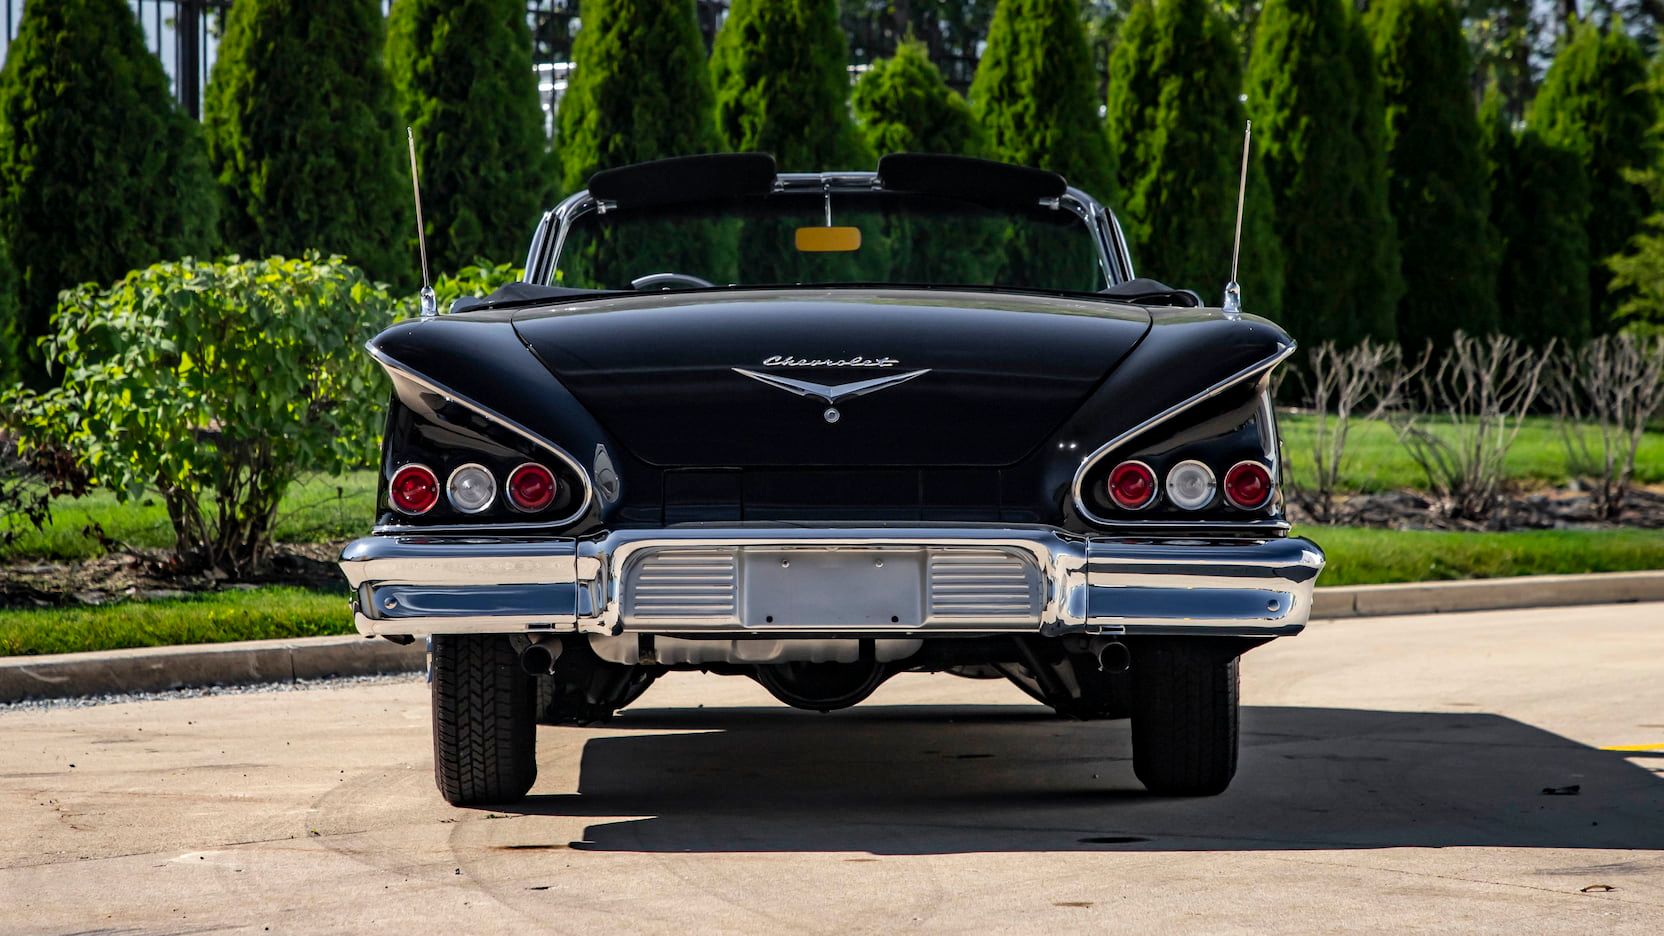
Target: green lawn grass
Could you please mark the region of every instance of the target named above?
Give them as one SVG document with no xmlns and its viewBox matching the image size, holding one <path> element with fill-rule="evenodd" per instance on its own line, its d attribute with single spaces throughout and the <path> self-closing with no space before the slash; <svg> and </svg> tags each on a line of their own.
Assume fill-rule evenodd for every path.
<svg viewBox="0 0 1664 936">
<path fill-rule="evenodd" d="M 127 602 L 98 606 L 0 611 L 0 656 L 73 652 L 138 647 L 354 633 L 345 583 L 340 591 L 328 593 L 288 587 L 272 587 L 209 593 L 191 598 Z"/>
<path fill-rule="evenodd" d="M 338 593 L 280 587 L 218 592 L 196 597 L 84 607 L 0 611 L 0 656 L 83 651 L 147 646 L 352 633 L 345 587 Z M 1385 530 L 1338 527 L 1303 527 L 1296 531 L 1322 545 L 1330 562 L 1317 584 L 1325 586 L 1542 574 L 1563 574 L 1664 568 L 1664 531 L 1639 530 L 1484 533 Z"/>
<path fill-rule="evenodd" d="M 22 525 L 23 532 L 11 545 L 0 545 L 0 561 L 24 559 L 69 560 L 91 558 L 104 552 L 98 540 L 85 534 L 91 523 L 99 524 L 110 539 L 132 546 L 160 548 L 172 546 L 172 531 L 161 499 L 152 496 L 122 504 L 111 492 L 99 490 L 80 498 L 59 498 L 52 503 L 52 519 L 41 531 Z M 378 472 L 367 470 L 337 476 L 316 475 L 292 485 L 281 503 L 274 536 L 280 542 L 318 542 L 347 539 L 366 534 L 373 522 Z"/>
<path fill-rule="evenodd" d="M 1358 421 L 1353 424 L 1340 484 L 1344 492 L 1370 493 L 1407 488 L 1426 488 L 1426 476 L 1409 456 L 1391 426 L 1381 421 Z M 1569 480 L 1563 439 L 1551 418 L 1527 419 L 1506 459 L 1506 476 L 1518 482 L 1562 483 Z M 1311 443 L 1315 421 L 1311 416 L 1281 413 L 1278 420 L 1283 437 L 1287 480 L 1298 483 L 1304 466 L 1311 464 Z M 1637 453 L 1637 482 L 1650 484 L 1664 482 L 1664 432 L 1647 432 Z"/>
<path fill-rule="evenodd" d="M 1347 527 L 1307 526 L 1294 531 L 1321 545 L 1329 561 L 1317 584 L 1329 586 L 1536 575 L 1664 569 L 1664 530 L 1551 530 L 1496 533 L 1484 532 L 1406 531 Z"/>
</svg>

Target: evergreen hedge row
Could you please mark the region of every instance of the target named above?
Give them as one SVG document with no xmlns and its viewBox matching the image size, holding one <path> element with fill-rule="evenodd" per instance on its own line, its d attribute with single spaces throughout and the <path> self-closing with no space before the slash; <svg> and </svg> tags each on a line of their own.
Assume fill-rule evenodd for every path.
<svg viewBox="0 0 1664 936">
<path fill-rule="evenodd" d="M 28 4 L 0 75 L 0 241 L 9 244 L 15 273 L 3 277 L 15 286 L 20 308 L 5 357 L 21 359 L 23 373 L 32 383 L 44 380 L 44 360 L 35 340 L 50 333 L 50 318 L 61 291 L 87 281 L 106 285 L 151 262 L 212 250 L 218 204 L 196 124 L 175 105 L 161 62 L 148 50 L 141 27 L 125 0 L 53 0 Z M 5 299 L 0 297 L 0 329 L 5 328 Z"/>
<path fill-rule="evenodd" d="M 210 157 L 225 198 L 224 238 L 227 248 L 248 257 L 299 256 L 310 250 L 342 255 L 377 279 L 409 287 L 417 279 L 415 259 L 407 248 L 414 226 L 404 129 L 395 118 L 391 88 L 383 65 L 384 25 L 378 0 L 236 0 L 226 17 L 225 31 L 207 89 L 204 120 Z"/>
<path fill-rule="evenodd" d="M 436 271 L 455 271 L 480 258 L 522 258 L 534 225 L 556 188 L 524 0 L 396 0 L 389 15 L 386 60 L 402 127 L 412 127 L 416 138 L 430 263 Z M 403 239 L 406 257 L 416 255 L 414 228 Z"/>
</svg>

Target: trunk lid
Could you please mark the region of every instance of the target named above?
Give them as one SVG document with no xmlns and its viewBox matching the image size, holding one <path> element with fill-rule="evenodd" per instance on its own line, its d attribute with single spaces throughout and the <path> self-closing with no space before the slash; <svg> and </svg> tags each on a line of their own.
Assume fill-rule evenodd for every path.
<svg viewBox="0 0 1664 936">
<path fill-rule="evenodd" d="M 513 322 L 523 341 L 615 438 L 641 460 L 662 467 L 911 466 L 999 467 L 1018 462 L 1059 426 L 1147 332 L 1151 318 L 1142 308 L 1086 299 L 1018 294 L 846 288 L 644 294 L 586 301 L 518 313 Z M 1088 451 L 1097 440 L 1080 440 Z"/>
</svg>

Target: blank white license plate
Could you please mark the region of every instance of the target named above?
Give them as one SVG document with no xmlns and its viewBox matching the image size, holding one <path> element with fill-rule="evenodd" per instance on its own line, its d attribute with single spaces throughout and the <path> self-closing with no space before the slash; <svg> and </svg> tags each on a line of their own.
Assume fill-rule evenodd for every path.
<svg viewBox="0 0 1664 936">
<path fill-rule="evenodd" d="M 926 566 L 926 550 L 914 547 L 841 549 L 752 547 L 744 550 L 741 578 L 741 615 L 744 627 L 860 628 L 917 627 L 923 622 Z"/>
</svg>

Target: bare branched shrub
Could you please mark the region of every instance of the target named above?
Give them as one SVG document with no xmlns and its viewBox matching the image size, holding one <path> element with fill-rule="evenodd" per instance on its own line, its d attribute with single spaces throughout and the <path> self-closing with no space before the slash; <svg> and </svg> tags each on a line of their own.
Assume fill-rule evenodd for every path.
<svg viewBox="0 0 1664 936">
<path fill-rule="evenodd" d="M 1607 335 L 1589 342 L 1576 352 L 1564 354 L 1558 367 L 1551 369 L 1544 389 L 1554 410 L 1567 453 L 1569 471 L 1585 484 L 1602 519 L 1617 520 L 1635 472 L 1636 454 L 1647 425 L 1664 404 L 1664 337 L 1642 338 L 1625 335 Z"/>
<path fill-rule="evenodd" d="M 1422 404 L 1438 418 L 1404 409 L 1390 415 L 1398 435 L 1413 460 L 1422 468 L 1443 512 L 1456 519 L 1484 520 L 1496 505 L 1502 492 L 1505 459 L 1528 412 L 1541 393 L 1545 366 L 1552 354 L 1553 342 L 1540 351 L 1502 334 L 1478 339 L 1457 331 L 1434 365 L 1422 370 L 1416 388 Z"/>
<path fill-rule="evenodd" d="M 1320 522 L 1329 523 L 1336 519 L 1335 501 L 1354 418 L 1372 420 L 1402 405 L 1405 387 L 1425 363 L 1425 358 L 1407 367 L 1400 346 L 1367 339 L 1346 350 L 1329 341 L 1311 349 L 1299 378 L 1312 419 L 1312 440 L 1309 452 L 1310 461 L 1298 484 L 1291 485 L 1293 499 Z"/>
</svg>

